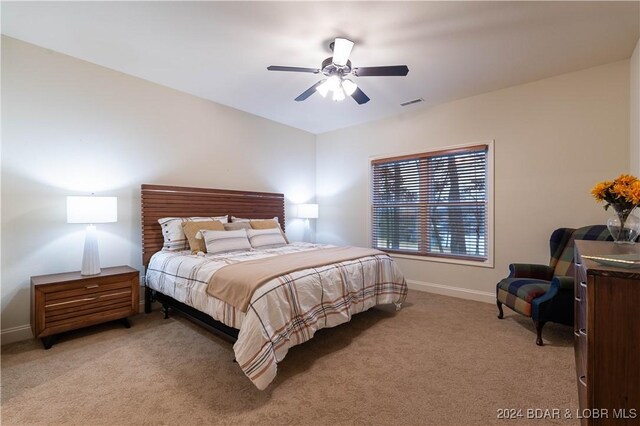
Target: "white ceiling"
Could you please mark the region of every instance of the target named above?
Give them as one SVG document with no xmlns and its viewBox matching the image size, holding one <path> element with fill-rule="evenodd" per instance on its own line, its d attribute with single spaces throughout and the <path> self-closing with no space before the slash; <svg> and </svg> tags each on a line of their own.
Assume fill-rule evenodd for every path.
<svg viewBox="0 0 640 426">
<path fill-rule="evenodd" d="M 60 52 L 314 133 L 320 133 L 401 113 L 407 111 L 630 57 L 639 35 L 640 19 L 639 2 L 160 2 L 3 2 L 1 6 L 3 34 Z M 362 77 L 354 79 L 372 101 L 360 106 L 350 99 L 337 103 L 314 94 L 306 101 L 296 103 L 293 99 L 317 81 L 319 75 L 266 71 L 269 64 L 319 68 L 322 60 L 331 55 L 327 44 L 338 35 L 356 41 L 351 57 L 354 67 L 407 64 L 410 70 L 408 77 Z M 424 103 L 406 107 L 398 104 L 417 98 L 424 98 Z"/>
</svg>

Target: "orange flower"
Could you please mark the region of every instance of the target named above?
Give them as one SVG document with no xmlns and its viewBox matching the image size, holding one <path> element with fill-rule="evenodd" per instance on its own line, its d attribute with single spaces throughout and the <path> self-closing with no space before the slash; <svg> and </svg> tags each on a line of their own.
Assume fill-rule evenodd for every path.
<svg viewBox="0 0 640 426">
<path fill-rule="evenodd" d="M 637 177 L 627 174 L 622 174 L 613 181 L 604 181 L 597 184 L 591 189 L 591 195 L 599 202 L 606 202 L 603 208 L 607 209 L 611 204 L 621 207 L 631 209 L 640 205 L 640 181 Z"/>
<path fill-rule="evenodd" d="M 604 199 L 606 194 L 606 190 L 608 189 L 610 183 L 608 182 L 602 182 L 597 184 L 592 188 L 591 193 L 594 198 L 599 202 L 602 202 Z"/>
<path fill-rule="evenodd" d="M 614 182 L 614 183 L 610 191 L 615 197 L 617 199 L 622 198 L 626 198 L 627 196 L 627 190 L 628 186 L 625 184 L 617 182 Z"/>
<path fill-rule="evenodd" d="M 635 180 L 629 187 L 628 193 L 627 196 L 628 201 L 635 205 L 636 205 L 640 204 L 640 181 Z"/>
<path fill-rule="evenodd" d="M 625 185 L 629 185 L 634 182 L 638 180 L 635 176 L 630 175 L 626 174 L 622 174 L 617 178 L 615 179 L 614 183 L 617 183 Z"/>
</svg>

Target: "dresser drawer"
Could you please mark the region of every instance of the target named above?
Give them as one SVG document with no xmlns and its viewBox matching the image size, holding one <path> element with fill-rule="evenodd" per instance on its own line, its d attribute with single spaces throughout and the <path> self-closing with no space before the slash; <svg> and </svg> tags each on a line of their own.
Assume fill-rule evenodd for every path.
<svg viewBox="0 0 640 426">
<path fill-rule="evenodd" d="M 586 269 L 583 264 L 579 262 L 580 260 L 579 258 L 578 261 L 575 265 L 575 272 L 576 282 L 586 282 L 587 280 L 587 274 Z"/>
<path fill-rule="evenodd" d="M 578 398 L 580 410 L 591 406 L 588 399 L 588 390 L 586 378 L 586 374 L 576 376 L 577 377 Z M 581 419 L 581 424 L 590 424 L 592 419 L 587 418 Z"/>
<path fill-rule="evenodd" d="M 574 330 L 578 331 L 581 329 L 587 330 L 587 311 L 588 303 L 587 299 L 586 282 L 579 281 L 576 285 L 575 315 L 574 324 Z"/>
<path fill-rule="evenodd" d="M 587 373 L 587 358 L 588 354 L 587 339 L 587 335 L 582 330 L 574 332 L 574 348 L 576 368 L 576 373 L 578 378 L 582 376 L 586 377 Z"/>
</svg>

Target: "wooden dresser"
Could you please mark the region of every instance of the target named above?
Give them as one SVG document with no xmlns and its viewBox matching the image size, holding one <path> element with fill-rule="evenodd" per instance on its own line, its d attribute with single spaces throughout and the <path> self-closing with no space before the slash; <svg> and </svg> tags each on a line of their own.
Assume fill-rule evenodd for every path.
<svg viewBox="0 0 640 426">
<path fill-rule="evenodd" d="M 41 338 L 46 350 L 53 345 L 55 334 L 112 320 L 123 320 L 124 325 L 128 327 L 127 317 L 139 313 L 139 271 L 127 266 L 117 266 L 119 267 L 103 268 L 99 275 L 84 276 L 77 272 L 35 276 L 31 278 L 32 303 L 31 308 L 31 324 L 34 337 Z"/>
<path fill-rule="evenodd" d="M 574 340 L 577 381 L 581 421 L 582 425 L 640 425 L 640 269 L 620 268 L 602 265 L 581 256 L 598 256 L 614 254 L 640 254 L 640 244 L 622 245 L 604 241 L 576 241 L 575 260 L 576 267 Z"/>
</svg>

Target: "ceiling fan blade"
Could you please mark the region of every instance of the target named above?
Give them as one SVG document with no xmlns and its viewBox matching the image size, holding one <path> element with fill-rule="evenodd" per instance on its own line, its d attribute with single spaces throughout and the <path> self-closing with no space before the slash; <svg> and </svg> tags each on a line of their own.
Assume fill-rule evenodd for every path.
<svg viewBox="0 0 640 426">
<path fill-rule="evenodd" d="M 332 61 L 335 65 L 344 67 L 346 65 L 350 55 L 352 49 L 355 43 L 345 38 L 336 38 L 333 44 L 333 57 Z"/>
<path fill-rule="evenodd" d="M 357 103 L 361 105 L 367 103 L 370 99 L 360 88 L 356 88 L 354 92 L 350 95 Z"/>
<path fill-rule="evenodd" d="M 352 72 L 355 76 L 359 77 L 370 76 L 406 76 L 409 71 L 408 67 L 405 65 L 397 65 L 395 66 L 389 66 L 367 67 L 362 67 L 354 68 Z"/>
<path fill-rule="evenodd" d="M 316 87 L 323 83 L 323 80 L 321 80 L 316 83 L 297 97 L 296 96 L 295 101 L 303 101 L 307 99 L 309 97 L 316 91 Z"/>
<path fill-rule="evenodd" d="M 312 73 L 316 74 L 320 72 L 320 70 L 319 69 L 309 68 L 295 67 L 281 66 L 272 66 L 274 65 L 267 67 L 268 70 L 273 71 L 279 71 L 300 72 Z"/>
</svg>

